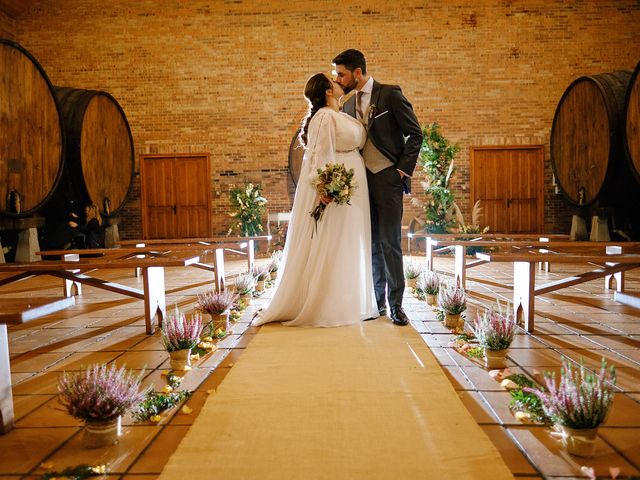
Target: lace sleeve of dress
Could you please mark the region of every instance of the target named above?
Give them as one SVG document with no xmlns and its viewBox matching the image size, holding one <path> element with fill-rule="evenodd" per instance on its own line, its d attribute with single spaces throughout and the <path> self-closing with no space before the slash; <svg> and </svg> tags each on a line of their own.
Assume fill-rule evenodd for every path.
<svg viewBox="0 0 640 480">
<path fill-rule="evenodd" d="M 309 181 L 313 182 L 317 175 L 317 169 L 322 168 L 329 163 L 335 163 L 336 159 L 336 145 L 335 136 L 336 130 L 335 119 L 329 110 L 324 109 L 318 112 L 312 119 L 309 126 L 307 149 L 308 158 L 310 163 L 309 167 Z"/>
</svg>

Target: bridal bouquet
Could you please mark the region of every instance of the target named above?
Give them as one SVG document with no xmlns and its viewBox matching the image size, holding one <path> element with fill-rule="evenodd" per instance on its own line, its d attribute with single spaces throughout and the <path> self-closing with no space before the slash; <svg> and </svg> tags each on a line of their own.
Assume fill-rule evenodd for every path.
<svg viewBox="0 0 640 480">
<path fill-rule="evenodd" d="M 321 197 L 325 197 L 339 205 L 345 204 L 350 204 L 350 200 L 357 185 L 354 179 L 354 169 L 347 170 L 343 164 L 327 164 L 324 169 L 317 169 L 317 175 L 313 182 L 314 186 Z M 327 206 L 320 202 L 310 213 L 317 223 L 321 217 Z"/>
</svg>

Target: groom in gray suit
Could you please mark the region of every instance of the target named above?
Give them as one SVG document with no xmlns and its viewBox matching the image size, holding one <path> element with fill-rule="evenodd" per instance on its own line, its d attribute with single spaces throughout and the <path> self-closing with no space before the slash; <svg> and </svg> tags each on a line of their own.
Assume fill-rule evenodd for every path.
<svg viewBox="0 0 640 480">
<path fill-rule="evenodd" d="M 333 59 L 337 81 L 347 93 L 356 89 L 356 93 L 344 103 L 343 111 L 361 121 L 367 130 L 367 142 L 362 151 L 367 172 L 371 210 L 371 234 L 373 262 L 373 282 L 380 315 L 386 315 L 386 301 L 389 302 L 391 321 L 397 325 L 406 325 L 410 322 L 402 307 L 402 296 L 404 292 L 404 269 L 402 263 L 401 231 L 402 225 L 402 194 L 411 192 L 411 179 L 422 144 L 422 130 L 411 105 L 398 86 L 378 83 L 367 72 L 367 64 L 361 51 L 351 49 L 343 52 Z"/>
</svg>

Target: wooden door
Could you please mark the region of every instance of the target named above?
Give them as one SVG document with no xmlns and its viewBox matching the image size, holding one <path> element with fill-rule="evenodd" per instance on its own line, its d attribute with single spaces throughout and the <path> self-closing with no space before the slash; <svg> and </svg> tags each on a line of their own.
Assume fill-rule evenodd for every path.
<svg viewBox="0 0 640 480">
<path fill-rule="evenodd" d="M 488 225 L 493 233 L 538 233 L 543 231 L 544 223 L 544 193 L 543 186 L 544 146 L 500 146 L 498 147 L 471 147 L 471 205 L 480 199 L 483 210 L 483 226 Z"/>
<path fill-rule="evenodd" d="M 146 155 L 141 157 L 142 214 L 143 234 L 144 238 L 178 238 L 207 237 L 211 235 L 211 205 L 209 156 L 205 154 L 199 155 L 186 155 Z"/>
</svg>

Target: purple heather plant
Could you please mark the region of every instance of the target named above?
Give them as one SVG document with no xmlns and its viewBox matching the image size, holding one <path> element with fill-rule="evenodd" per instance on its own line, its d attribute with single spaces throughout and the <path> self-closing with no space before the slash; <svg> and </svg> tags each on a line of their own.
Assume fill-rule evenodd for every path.
<svg viewBox="0 0 640 480">
<path fill-rule="evenodd" d="M 565 360 L 561 370 L 560 383 L 556 386 L 555 373 L 545 372 L 545 384 L 547 391 L 539 389 L 525 388 L 524 390 L 533 393 L 541 400 L 544 411 L 552 420 L 555 424 L 575 429 L 588 429 L 595 428 L 605 421 L 612 405 L 615 392 L 616 376 L 614 366 L 607 368 L 606 361 L 603 357 L 599 374 L 586 370 L 582 361 L 579 368 Z"/>
<path fill-rule="evenodd" d="M 196 308 L 211 315 L 222 314 L 226 312 L 239 298 L 237 294 L 228 289 L 221 292 L 217 292 L 213 290 L 198 294 L 198 302 Z"/>
<path fill-rule="evenodd" d="M 417 289 L 428 295 L 437 295 L 439 291 L 440 285 L 440 279 L 437 273 L 432 271 L 426 271 L 418 277 L 417 284 Z"/>
<path fill-rule="evenodd" d="M 445 285 L 439 289 L 438 300 L 438 306 L 445 314 L 454 315 L 460 314 L 466 310 L 466 294 L 464 290 L 455 286 Z"/>
<path fill-rule="evenodd" d="M 418 264 L 414 262 L 410 261 L 404 265 L 404 275 L 406 279 L 415 279 L 419 277 L 422 272 L 422 267 Z"/>
<path fill-rule="evenodd" d="M 169 315 L 162 328 L 161 335 L 162 342 L 168 352 L 185 349 L 190 349 L 196 346 L 200 341 L 200 337 L 203 327 L 201 313 L 195 312 L 189 320 L 185 315 L 176 308 L 175 314 Z"/>
<path fill-rule="evenodd" d="M 492 308 L 478 315 L 474 323 L 473 332 L 477 339 L 481 347 L 494 351 L 508 349 L 513 340 L 516 330 L 516 323 L 514 317 L 510 313 L 504 314 L 498 310 Z"/>
<path fill-rule="evenodd" d="M 251 273 L 256 280 L 259 281 L 266 281 L 269 276 L 270 271 L 269 270 L 268 266 L 262 266 L 254 265 L 253 269 L 252 269 Z"/>
<path fill-rule="evenodd" d="M 252 293 L 255 287 L 256 283 L 255 277 L 249 272 L 247 272 L 238 276 L 235 281 L 234 284 L 236 292 L 241 295 L 244 295 Z"/>
<path fill-rule="evenodd" d="M 142 402 L 148 390 L 140 391 L 140 383 L 142 379 L 142 374 L 136 375 L 124 368 L 117 369 L 114 363 L 109 368 L 104 364 L 89 365 L 86 370 L 77 372 L 65 372 L 58 378 L 58 390 L 60 394 L 60 401 L 67 409 L 69 414 L 76 418 L 83 420 L 108 422 L 114 420 L 131 408 Z"/>
</svg>

